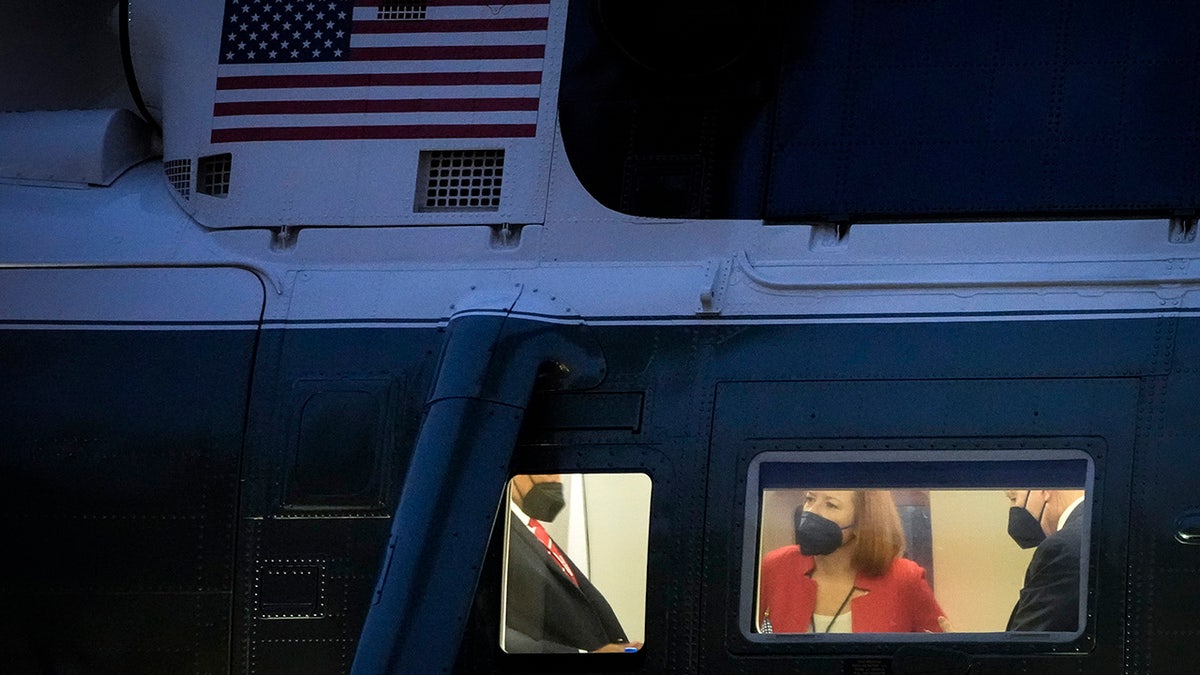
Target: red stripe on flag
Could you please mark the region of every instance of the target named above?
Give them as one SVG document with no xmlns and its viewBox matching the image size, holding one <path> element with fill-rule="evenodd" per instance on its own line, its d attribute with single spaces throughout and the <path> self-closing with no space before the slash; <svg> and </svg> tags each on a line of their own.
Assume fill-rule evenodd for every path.
<svg viewBox="0 0 1200 675">
<path fill-rule="evenodd" d="M 211 134 L 211 143 L 271 141 L 357 140 L 430 139 L 457 138 L 525 138 L 534 137 L 536 133 L 536 124 L 491 124 L 487 125 L 420 125 L 362 126 L 284 127 L 216 129 Z"/>
<path fill-rule="evenodd" d="M 392 113 L 425 112 L 485 112 L 508 111 L 538 111 L 539 98 L 464 98 L 458 99 L 347 100 L 301 101 L 259 101 L 218 103 L 214 105 L 214 116 L 279 114 Z"/>
<path fill-rule="evenodd" d="M 386 86 L 442 86 L 465 85 L 510 85 L 541 84 L 541 71 L 513 71 L 509 72 L 436 72 L 368 74 L 304 75 L 233 76 L 218 77 L 216 90 L 301 88 Z"/>
<path fill-rule="evenodd" d="M 350 52 L 352 60 L 365 61 L 390 60 L 470 60 L 501 59 L 523 59 L 544 58 L 545 45 L 467 45 L 465 46 L 419 46 L 397 47 L 364 47 L 352 48 Z"/>
<path fill-rule="evenodd" d="M 427 33 L 449 33 L 453 32 L 476 33 L 548 30 L 548 18 L 532 18 L 486 19 L 436 20 L 421 20 L 391 21 L 387 20 L 353 21 L 353 34 Z"/>
</svg>

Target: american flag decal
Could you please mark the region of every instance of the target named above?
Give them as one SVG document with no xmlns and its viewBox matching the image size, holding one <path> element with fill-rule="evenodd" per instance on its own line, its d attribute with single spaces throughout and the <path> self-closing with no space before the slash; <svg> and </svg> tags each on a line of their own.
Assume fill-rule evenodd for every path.
<svg viewBox="0 0 1200 675">
<path fill-rule="evenodd" d="M 548 0 L 524 0 L 490 5 L 470 0 L 429 0 L 424 19 L 381 19 L 380 6 L 393 7 L 394 3 L 363 0 L 226 0 L 210 142 L 385 139 L 480 138 L 518 138 L 535 136 L 549 11 Z"/>
</svg>

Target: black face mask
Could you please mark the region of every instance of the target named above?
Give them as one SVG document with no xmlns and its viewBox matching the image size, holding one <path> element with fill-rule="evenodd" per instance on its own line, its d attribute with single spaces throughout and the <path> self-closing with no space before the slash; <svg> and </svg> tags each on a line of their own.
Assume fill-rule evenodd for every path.
<svg viewBox="0 0 1200 675">
<path fill-rule="evenodd" d="M 794 518 L 796 541 L 800 547 L 801 553 L 807 556 L 826 555 L 834 552 L 843 545 L 842 531 L 854 526 L 841 527 L 832 521 L 812 512 L 806 511 L 801 507 L 795 511 Z"/>
<path fill-rule="evenodd" d="M 563 486 L 561 482 L 540 482 L 534 484 L 522 498 L 521 510 L 531 517 L 540 521 L 552 522 L 564 507 L 565 503 L 563 492 Z"/>
<path fill-rule="evenodd" d="M 1042 509 L 1036 518 L 1023 506 L 1010 506 L 1008 529 L 1008 535 L 1023 549 L 1029 549 L 1037 546 L 1047 538 L 1041 526 L 1040 522 L 1045 509 L 1045 502 L 1043 502 Z M 1027 491 L 1026 502 L 1027 506 L 1031 491 Z"/>
</svg>

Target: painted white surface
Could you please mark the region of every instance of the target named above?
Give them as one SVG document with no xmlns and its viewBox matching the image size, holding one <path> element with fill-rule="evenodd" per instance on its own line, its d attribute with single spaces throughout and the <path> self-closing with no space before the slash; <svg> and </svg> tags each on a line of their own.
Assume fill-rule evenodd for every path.
<svg viewBox="0 0 1200 675">
<path fill-rule="evenodd" d="M 109 185 L 124 171 L 151 156 L 150 130 L 141 119 L 127 109 L 0 112 L 0 181 L 9 180 L 86 185 Z"/>
<path fill-rule="evenodd" d="M 248 327 L 255 327 L 261 316 L 263 301 L 263 287 L 258 278 L 250 271 L 229 268 L 159 268 L 89 269 L 0 269 L 0 319 L 12 326 L 11 322 L 104 323 L 189 323 L 238 322 Z"/>
<path fill-rule="evenodd" d="M 489 143 L 506 149 L 505 206 L 492 213 L 413 213 L 416 157 L 428 144 L 411 141 L 210 144 L 218 67 L 214 40 L 219 40 L 222 4 L 198 3 L 174 6 L 141 5 L 130 26 L 133 55 L 143 96 L 162 121 L 164 156 L 169 160 L 232 151 L 234 178 L 226 198 L 197 194 L 185 201 L 167 183 L 160 160 L 146 161 L 121 174 L 109 187 L 72 189 L 0 183 L 0 267 L 163 266 L 238 266 L 257 273 L 267 290 L 264 317 L 307 325 L 355 325 L 366 321 L 444 323 L 483 292 L 516 294 L 515 311 L 598 323 L 655 324 L 972 321 L 1149 316 L 1200 309 L 1200 241 L 1171 243 L 1168 220 L 858 224 L 832 246 L 818 226 L 743 220 L 694 221 L 627 216 L 602 206 L 586 192 L 572 170 L 554 119 L 567 3 L 553 2 L 547 7 L 505 6 L 503 13 L 550 15 L 535 138 Z M 437 149 L 480 148 L 481 140 L 447 138 Z M 495 234 L 500 223 L 511 223 L 515 235 L 506 243 Z M 516 62 L 492 64 L 500 68 L 528 68 Z M 21 161 L 36 161 L 36 152 L 25 149 Z M 288 227 L 286 239 L 268 227 Z"/>
</svg>

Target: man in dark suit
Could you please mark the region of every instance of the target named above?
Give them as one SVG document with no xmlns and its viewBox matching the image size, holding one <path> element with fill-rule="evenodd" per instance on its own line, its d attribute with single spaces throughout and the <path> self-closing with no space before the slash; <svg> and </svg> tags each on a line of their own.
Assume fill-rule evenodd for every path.
<svg viewBox="0 0 1200 675">
<path fill-rule="evenodd" d="M 505 625 L 504 648 L 507 652 L 536 653 L 620 652 L 641 647 L 638 643 L 629 643 L 619 622 L 605 598 L 547 534 L 541 523 L 552 521 L 564 506 L 560 475 L 517 475 L 511 482 L 505 601 Z"/>
<path fill-rule="evenodd" d="M 1051 631 L 1074 632 L 1079 630 L 1081 555 L 1084 540 L 1087 506 L 1084 490 L 1034 490 L 1006 491 L 1010 504 L 1009 534 L 1022 548 L 1037 547 L 1026 572 L 1024 585 L 1007 625 L 1008 631 Z"/>
</svg>

